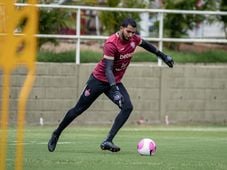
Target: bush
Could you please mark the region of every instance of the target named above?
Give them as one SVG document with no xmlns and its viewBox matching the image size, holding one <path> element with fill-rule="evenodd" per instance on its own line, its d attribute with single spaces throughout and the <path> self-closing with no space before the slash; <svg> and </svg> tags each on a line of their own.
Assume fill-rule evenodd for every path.
<svg viewBox="0 0 227 170">
<path fill-rule="evenodd" d="M 172 56 L 176 63 L 227 63 L 227 51 L 219 50 L 213 50 L 205 52 L 198 53 L 196 52 L 181 52 L 169 50 L 164 51 L 171 56 Z M 42 62 L 75 62 L 75 51 L 71 51 L 67 52 L 58 53 L 46 52 L 42 52 L 38 53 L 38 56 L 37 61 Z M 81 51 L 80 56 L 81 54 L 80 59 L 81 63 L 96 63 L 101 59 L 103 54 L 98 52 L 88 51 Z M 154 55 L 148 52 L 144 51 L 144 52 L 136 52 L 132 60 L 134 62 L 156 62 L 158 58 Z"/>
</svg>

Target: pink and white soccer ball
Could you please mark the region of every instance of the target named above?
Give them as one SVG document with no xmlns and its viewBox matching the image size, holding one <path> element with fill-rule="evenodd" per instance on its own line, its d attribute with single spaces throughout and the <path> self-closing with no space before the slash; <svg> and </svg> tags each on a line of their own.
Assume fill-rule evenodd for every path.
<svg viewBox="0 0 227 170">
<path fill-rule="evenodd" d="M 154 140 L 147 138 L 143 138 L 145 139 L 141 139 L 138 143 L 137 146 L 137 150 L 140 155 L 149 156 L 151 156 L 155 154 L 156 152 L 156 144 Z"/>
</svg>

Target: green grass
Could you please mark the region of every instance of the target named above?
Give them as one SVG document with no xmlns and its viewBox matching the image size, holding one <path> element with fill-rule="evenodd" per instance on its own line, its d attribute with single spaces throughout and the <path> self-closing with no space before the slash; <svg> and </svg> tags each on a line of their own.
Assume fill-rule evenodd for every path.
<svg viewBox="0 0 227 170">
<path fill-rule="evenodd" d="M 47 142 L 54 127 L 27 127 L 25 133 L 25 146 L 24 169 L 27 170 L 153 170 L 227 170 L 227 127 L 143 127 L 137 126 L 135 127 L 124 127 L 119 133 L 114 142 L 120 146 L 122 150 L 118 153 L 113 153 L 106 151 L 101 151 L 99 145 L 108 132 L 109 128 L 103 127 L 71 127 L 65 130 L 60 139 L 55 152 L 51 153 L 47 151 Z M 153 157 L 145 156 L 141 156 L 137 153 L 136 146 L 138 141 L 144 137 L 149 137 L 155 140 L 157 144 L 157 152 Z M 13 164 L 14 164 L 15 136 L 15 129 L 12 127 L 9 131 L 9 140 L 7 162 L 7 169 L 10 170 L 14 169 Z"/>
<path fill-rule="evenodd" d="M 200 53 L 190 52 L 182 52 L 166 50 L 165 53 L 171 55 L 176 63 L 227 63 L 227 51 L 219 50 L 214 50 Z M 43 52 L 39 52 L 38 54 L 38 58 L 37 60 L 41 62 L 75 62 L 75 51 L 71 51 L 67 52 L 59 53 Z M 98 62 L 102 57 L 102 53 L 90 51 L 81 51 L 81 58 L 80 56 L 81 63 L 90 63 L 88 62 L 94 63 Z M 156 56 L 148 52 L 136 52 L 132 60 L 134 62 L 157 62 L 157 60 Z"/>
</svg>

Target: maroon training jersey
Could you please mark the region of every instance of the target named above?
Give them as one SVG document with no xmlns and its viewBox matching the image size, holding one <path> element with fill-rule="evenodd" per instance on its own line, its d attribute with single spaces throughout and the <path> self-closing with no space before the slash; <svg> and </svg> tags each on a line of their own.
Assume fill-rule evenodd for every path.
<svg viewBox="0 0 227 170">
<path fill-rule="evenodd" d="M 137 35 L 133 35 L 129 41 L 123 41 L 120 37 L 118 33 L 116 33 L 112 35 L 106 40 L 103 51 L 105 57 L 106 56 L 112 58 L 112 56 L 114 61 L 113 66 L 113 72 L 115 79 L 116 83 L 122 82 L 121 81 L 121 80 L 130 62 L 134 52 L 136 48 L 140 43 L 141 41 L 141 37 Z M 94 77 L 101 81 L 108 82 L 107 78 L 105 75 L 105 69 L 104 56 L 101 61 L 97 64 L 93 71 L 93 73 Z"/>
</svg>

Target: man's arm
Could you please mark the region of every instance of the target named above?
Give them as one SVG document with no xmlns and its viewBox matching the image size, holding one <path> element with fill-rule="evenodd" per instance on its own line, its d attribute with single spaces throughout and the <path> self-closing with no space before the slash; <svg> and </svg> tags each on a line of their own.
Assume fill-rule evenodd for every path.
<svg viewBox="0 0 227 170">
<path fill-rule="evenodd" d="M 122 95 L 119 90 L 118 86 L 116 84 L 115 78 L 113 72 L 113 64 L 114 60 L 110 59 L 106 59 L 109 57 L 104 57 L 105 69 L 105 74 L 110 85 L 111 89 L 110 89 L 113 96 L 113 99 L 115 103 L 120 107 L 118 108 L 122 108 L 123 100 L 124 100 Z"/>
<path fill-rule="evenodd" d="M 157 56 L 163 60 L 169 67 L 173 67 L 174 63 L 174 62 L 171 56 L 169 56 L 160 51 L 150 43 L 142 39 L 142 40 L 139 46 L 142 47 L 148 51 L 152 53 L 156 54 L 156 56 Z"/>
<path fill-rule="evenodd" d="M 104 58 L 105 68 L 105 74 L 110 85 L 111 86 L 116 85 L 115 78 L 113 72 L 113 60 Z"/>
</svg>

